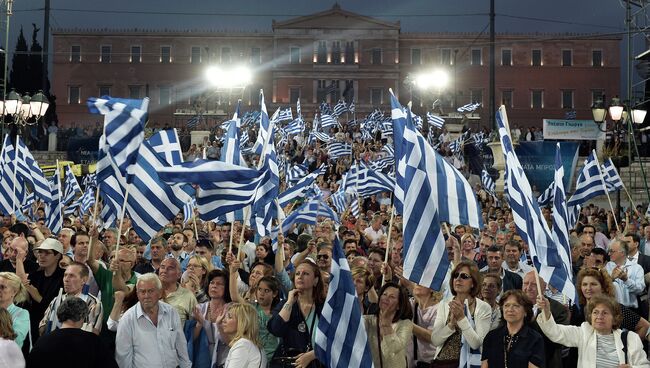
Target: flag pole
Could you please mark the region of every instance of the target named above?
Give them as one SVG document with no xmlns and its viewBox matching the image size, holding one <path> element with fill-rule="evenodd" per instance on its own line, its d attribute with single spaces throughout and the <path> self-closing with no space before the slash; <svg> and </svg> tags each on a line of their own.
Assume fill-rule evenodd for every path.
<svg viewBox="0 0 650 368">
<path fill-rule="evenodd" d="M 603 179 L 603 175 L 601 169 L 595 150 L 592 151 L 592 152 L 594 156 L 594 160 L 596 161 L 596 166 L 599 172 L 600 177 L 600 181 L 604 192 L 607 197 L 611 210 L 612 208 L 612 212 L 614 215 L 614 221 L 617 229 L 617 233 L 620 233 L 620 228 L 618 223 L 617 218 L 619 214 L 615 213 L 611 200 Z"/>
<path fill-rule="evenodd" d="M 386 266 L 384 267 L 388 267 L 388 259 L 391 249 L 391 242 L 392 228 L 394 217 L 394 213 L 395 211 L 394 206 L 391 206 L 391 215 L 390 217 L 388 233 L 386 245 L 386 249 L 384 263 Z M 385 272 L 382 276 L 382 286 L 386 283 L 385 277 Z M 392 198 L 392 193 L 391 196 Z"/>
<path fill-rule="evenodd" d="M 15 158 L 13 174 L 13 181 L 12 202 L 12 212 L 16 213 L 15 212 L 16 202 L 16 178 L 17 174 L 18 156 L 18 146 L 19 148 L 18 142 L 20 138 L 20 135 L 17 135 L 15 148 L 15 152 L 14 156 Z M 57 169 L 58 167 L 58 159 L 57 161 Z"/>
<path fill-rule="evenodd" d="M 538 296 L 543 298 L 543 292 L 541 288 L 541 286 L 540 277 L 536 267 L 533 264 L 533 270 L 535 277 L 536 284 L 538 291 Z"/>
<path fill-rule="evenodd" d="M 59 176 L 59 183 L 55 183 L 58 185 L 59 185 L 59 202 L 60 214 L 59 214 L 62 220 L 63 220 L 63 215 L 62 211 L 63 211 L 61 203 L 61 197 L 63 194 L 61 188 L 61 180 L 60 175 Z M 57 174 L 59 174 L 61 173 L 59 171 L 58 173 L 59 167 L 59 162 L 57 158 L 56 162 L 56 166 Z"/>
<path fill-rule="evenodd" d="M 284 237 L 283 228 L 284 218 L 278 218 L 279 223 L 279 226 L 278 237 L 281 233 Z M 284 249 L 282 244 L 278 244 L 278 249 L 281 253 L 281 258 L 284 264 L 284 258 L 285 254 L 284 253 Z M 294 207 L 296 202 L 294 202 L 290 204 L 290 206 L 285 214 L 286 219 L 286 215 L 290 214 Z M 280 212 L 278 210 L 278 217 Z M 278 206 L 279 208 L 279 204 L 278 202 Z M 277 199 L 276 202 L 277 204 Z"/>
<path fill-rule="evenodd" d="M 115 250 L 116 256 L 118 252 L 120 247 L 120 242 L 122 234 L 122 228 L 124 221 L 124 220 L 127 204 L 129 193 L 130 186 L 128 183 L 127 186 L 124 197 L 123 206 L 122 205 L 118 232 L 118 237 Z"/>
<path fill-rule="evenodd" d="M 238 247 L 237 260 L 240 260 L 242 250 L 241 250 L 244 239 L 244 235 L 246 226 L 246 220 L 250 221 L 249 217 L 250 215 L 250 206 L 248 206 L 244 208 L 244 210 L 242 223 L 242 227 L 239 240 Z"/>
<path fill-rule="evenodd" d="M 98 210 L 99 192 L 100 192 L 98 187 L 96 187 L 95 202 L 92 219 L 91 224 L 94 227 L 96 223 L 97 211 Z M 88 250 L 89 254 L 92 254 L 93 238 L 94 237 L 90 237 Z"/>
</svg>

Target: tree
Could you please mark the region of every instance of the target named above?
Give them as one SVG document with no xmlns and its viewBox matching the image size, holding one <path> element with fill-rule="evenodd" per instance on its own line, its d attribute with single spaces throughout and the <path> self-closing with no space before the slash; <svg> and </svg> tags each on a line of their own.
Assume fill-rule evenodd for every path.
<svg viewBox="0 0 650 368">
<path fill-rule="evenodd" d="M 30 78 L 30 64 L 27 41 L 24 36 L 22 27 L 21 27 L 14 54 L 12 60 L 12 64 L 8 86 L 8 90 L 14 89 L 21 94 L 32 92 L 29 80 Z"/>
</svg>

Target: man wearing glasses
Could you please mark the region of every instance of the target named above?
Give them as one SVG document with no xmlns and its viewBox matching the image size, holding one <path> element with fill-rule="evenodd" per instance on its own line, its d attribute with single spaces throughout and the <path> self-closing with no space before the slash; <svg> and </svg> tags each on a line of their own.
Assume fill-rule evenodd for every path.
<svg viewBox="0 0 650 368">
<path fill-rule="evenodd" d="M 616 239 L 612 242 L 608 251 L 611 260 L 604 266 L 612 278 L 616 292 L 616 297 L 619 303 L 628 307 L 633 308 L 638 314 L 638 303 L 637 298 L 645 289 L 644 275 L 642 267 L 628 259 L 629 246 L 626 241 Z"/>
</svg>

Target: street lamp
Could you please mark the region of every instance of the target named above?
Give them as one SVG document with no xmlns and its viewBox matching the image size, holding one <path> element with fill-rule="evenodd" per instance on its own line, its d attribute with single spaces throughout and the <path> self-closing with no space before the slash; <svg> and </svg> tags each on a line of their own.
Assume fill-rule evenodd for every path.
<svg viewBox="0 0 650 368">
<path fill-rule="evenodd" d="M 49 102 L 46 96 L 40 91 L 32 97 L 26 94 L 22 97 L 13 89 L 2 103 L 2 116 L 13 116 L 13 123 L 20 126 L 32 125 L 37 123 L 45 114 L 49 107 Z"/>
<path fill-rule="evenodd" d="M 243 88 L 252 82 L 252 73 L 250 69 L 244 66 L 239 66 L 232 68 L 225 68 L 218 66 L 210 66 L 205 73 L 206 79 L 213 85 L 219 88 L 223 88 L 227 89 L 232 88 Z"/>
<path fill-rule="evenodd" d="M 448 73 L 443 70 L 439 69 L 433 71 L 422 73 L 415 76 L 414 82 L 416 87 L 423 90 L 434 88 L 440 90 L 444 89 L 449 84 L 450 78 Z"/>
</svg>

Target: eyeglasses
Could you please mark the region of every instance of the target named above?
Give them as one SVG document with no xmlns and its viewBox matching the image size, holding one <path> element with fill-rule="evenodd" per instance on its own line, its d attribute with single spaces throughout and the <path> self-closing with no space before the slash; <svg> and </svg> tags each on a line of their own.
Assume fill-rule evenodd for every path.
<svg viewBox="0 0 650 368">
<path fill-rule="evenodd" d="M 329 255 L 325 254 L 320 254 L 322 255 L 317 255 L 317 259 L 325 259 L 325 260 L 329 259 Z"/>
<path fill-rule="evenodd" d="M 462 280 L 468 280 L 472 278 L 470 274 L 462 272 L 458 273 L 456 273 L 452 274 L 452 279 L 454 279 L 454 280 L 459 278 Z"/>
</svg>

